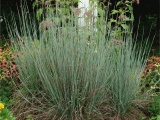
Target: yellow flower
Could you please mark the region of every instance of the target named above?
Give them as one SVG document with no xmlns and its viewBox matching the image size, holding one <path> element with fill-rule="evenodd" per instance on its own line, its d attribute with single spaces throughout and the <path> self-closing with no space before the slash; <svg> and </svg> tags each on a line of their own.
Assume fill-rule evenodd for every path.
<svg viewBox="0 0 160 120">
<path fill-rule="evenodd" d="M 12 117 L 11 115 L 10 117 Z"/>
<path fill-rule="evenodd" d="M 8 120 L 6 117 L 4 120 Z"/>
<path fill-rule="evenodd" d="M 4 80 L 6 78 L 1 76 L 0 79 L 0 80 Z"/>
<path fill-rule="evenodd" d="M 0 105 L 0 110 L 4 108 L 4 106 L 1 102 Z"/>
</svg>

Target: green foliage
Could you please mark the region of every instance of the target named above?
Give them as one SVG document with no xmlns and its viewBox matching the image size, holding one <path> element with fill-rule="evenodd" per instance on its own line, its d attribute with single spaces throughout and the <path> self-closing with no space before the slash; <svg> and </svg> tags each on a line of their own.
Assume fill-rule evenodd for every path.
<svg viewBox="0 0 160 120">
<path fill-rule="evenodd" d="M 160 108 L 159 110 L 160 106 L 160 96 L 155 96 L 153 97 L 152 98 L 152 102 L 148 107 L 149 112 L 150 110 L 150 115 L 151 119 L 149 120 L 158 120 L 160 116 Z"/>
<path fill-rule="evenodd" d="M 115 22 L 116 24 L 116 26 L 112 29 L 111 34 L 111 36 L 117 39 L 121 39 L 123 38 L 122 34 L 125 33 L 130 34 L 131 31 L 129 25 L 126 24 L 127 21 L 133 22 L 134 18 L 133 14 L 132 1 L 126 1 L 125 4 L 125 6 L 124 6 L 118 10 L 112 10 L 112 14 L 111 12 L 112 15 L 119 13 L 120 14 L 119 19 L 120 20 L 115 20 L 111 18 L 109 22 L 108 23 L 108 28 L 110 28 L 112 23 Z M 123 4 L 123 0 L 122 0 L 118 2 L 116 6 L 118 6 L 122 4 Z M 128 17 L 124 14 L 127 12 L 131 13 L 131 17 Z M 123 31 L 121 28 L 121 27 L 124 29 Z"/>
<path fill-rule="evenodd" d="M 13 117 L 13 116 L 12 112 L 8 110 L 10 109 L 7 109 L 7 106 L 6 108 L 4 102 L 0 101 L 1 105 L 3 102 L 4 108 L 0 109 L 0 120 L 15 120 L 17 118 Z"/>
</svg>

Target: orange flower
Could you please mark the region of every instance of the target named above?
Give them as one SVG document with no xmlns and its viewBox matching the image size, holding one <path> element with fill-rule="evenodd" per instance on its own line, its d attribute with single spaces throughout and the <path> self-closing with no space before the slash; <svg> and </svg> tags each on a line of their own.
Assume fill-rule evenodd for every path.
<svg viewBox="0 0 160 120">
<path fill-rule="evenodd" d="M 4 69 L 2 73 L 2 74 L 6 75 L 9 71 L 6 69 Z"/>
<path fill-rule="evenodd" d="M 3 67 L 8 67 L 8 61 L 2 61 Z"/>
</svg>

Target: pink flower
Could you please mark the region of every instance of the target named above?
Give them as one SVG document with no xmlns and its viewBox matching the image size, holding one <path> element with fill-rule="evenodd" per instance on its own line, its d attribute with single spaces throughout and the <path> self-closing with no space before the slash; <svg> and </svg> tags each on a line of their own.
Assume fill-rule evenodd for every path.
<svg viewBox="0 0 160 120">
<path fill-rule="evenodd" d="M 152 68 L 156 68 L 155 64 L 152 64 Z"/>
<path fill-rule="evenodd" d="M 147 61 L 149 62 L 153 62 L 153 60 L 148 59 Z"/>
<path fill-rule="evenodd" d="M 132 2 L 137 2 L 137 4 L 139 4 L 139 0 L 132 0 Z"/>
<path fill-rule="evenodd" d="M 46 0 L 45 5 L 47 5 L 52 1 L 47 1 Z"/>
<path fill-rule="evenodd" d="M 112 39 L 111 42 L 112 45 L 114 41 L 114 44 L 119 44 L 124 45 L 124 42 L 121 40 L 116 39 Z"/>
<path fill-rule="evenodd" d="M 148 64 L 148 67 L 152 67 L 152 64 Z"/>
<path fill-rule="evenodd" d="M 127 16 L 121 15 L 118 17 L 120 21 L 124 18 L 128 17 Z"/>
<path fill-rule="evenodd" d="M 3 67 L 8 67 L 8 61 L 2 61 Z"/>
<path fill-rule="evenodd" d="M 48 28 L 52 26 L 53 27 L 55 28 L 56 26 L 50 21 L 42 21 L 40 24 L 39 29 L 41 29 L 41 27 L 46 29 L 47 31 L 48 29 Z"/>
<path fill-rule="evenodd" d="M 79 8 L 73 8 L 73 14 L 79 16 L 80 12 L 81 14 L 81 9 Z"/>
<path fill-rule="evenodd" d="M 154 60 L 159 60 L 160 58 L 159 57 L 155 57 Z"/>
<path fill-rule="evenodd" d="M 83 16 L 88 15 L 86 16 L 90 18 L 93 17 L 92 13 L 88 12 L 85 12 Z"/>
<path fill-rule="evenodd" d="M 3 63 L 1 61 L 0 66 L 1 67 L 3 67 Z"/>
</svg>

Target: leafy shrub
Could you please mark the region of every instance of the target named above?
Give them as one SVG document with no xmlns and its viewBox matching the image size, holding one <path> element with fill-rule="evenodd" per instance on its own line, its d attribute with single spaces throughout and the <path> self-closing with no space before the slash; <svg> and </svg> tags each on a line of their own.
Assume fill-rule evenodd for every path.
<svg viewBox="0 0 160 120">
<path fill-rule="evenodd" d="M 160 108 L 159 110 L 160 106 L 160 96 L 153 96 L 152 98 L 152 102 L 149 106 L 148 104 L 148 109 L 150 112 L 150 116 L 151 120 L 158 120 L 160 116 L 159 117 L 160 113 Z"/>
<path fill-rule="evenodd" d="M 3 104 L 0 100 L 0 120 L 15 120 L 15 116 L 14 118 L 12 114 L 11 111 L 8 111 L 10 110 L 6 108 L 4 102 Z"/>
</svg>

